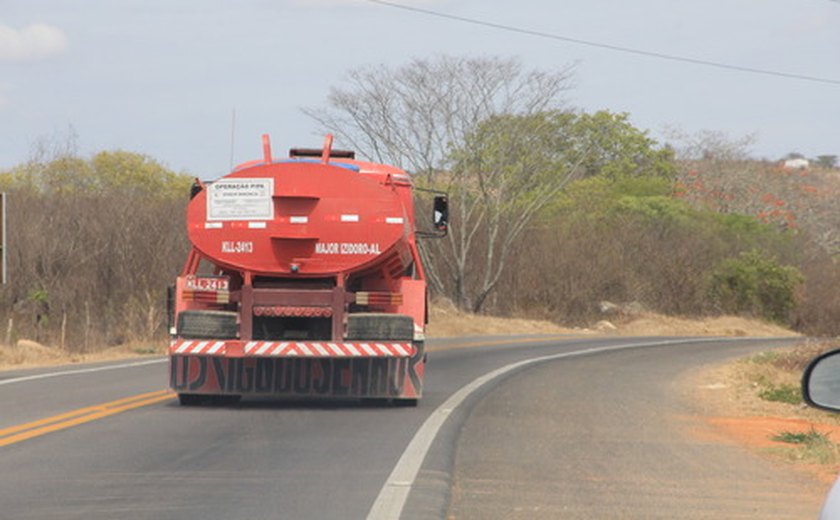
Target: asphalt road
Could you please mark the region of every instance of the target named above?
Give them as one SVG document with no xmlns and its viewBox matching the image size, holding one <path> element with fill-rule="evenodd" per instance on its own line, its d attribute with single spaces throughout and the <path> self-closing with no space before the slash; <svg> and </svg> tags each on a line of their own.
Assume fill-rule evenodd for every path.
<svg viewBox="0 0 840 520">
<path fill-rule="evenodd" d="M 449 519 L 509 520 L 623 518 L 648 519 L 816 519 L 827 487 L 779 462 L 761 457 L 715 435 L 686 393 L 691 391 L 673 377 L 691 368 L 720 360 L 722 355 L 741 354 L 752 348 L 685 345 L 679 348 L 655 348 L 616 352 L 609 355 L 576 358 L 540 365 L 496 386 L 473 410 L 461 433 L 457 455 L 454 492 Z"/>
<path fill-rule="evenodd" d="M 665 338 L 622 338 L 523 340 L 484 339 L 480 348 L 454 348 L 430 353 L 424 398 L 416 409 L 339 404 L 249 401 L 234 406 L 183 408 L 161 392 L 167 383 L 166 363 L 155 361 L 115 369 L 113 363 L 94 366 L 86 373 L 55 374 L 79 368 L 0 373 L 0 519 L 356 519 L 373 514 L 392 519 L 397 496 L 406 498 L 402 518 L 442 518 L 449 514 L 462 518 L 490 518 L 501 506 L 484 507 L 507 493 L 521 508 L 546 503 L 549 518 L 652 518 L 650 504 L 626 498 L 654 492 L 662 504 L 671 504 L 669 518 L 690 516 L 672 514 L 683 500 L 688 508 L 704 503 L 704 474 L 704 453 L 685 451 L 678 441 L 685 432 L 653 435 L 674 426 L 653 420 L 681 405 L 667 390 L 669 381 L 683 368 L 785 343 L 768 341 L 702 342 L 642 347 Z M 661 490 L 652 476 L 666 479 L 685 476 L 696 491 L 687 499 L 676 485 Z M 552 470 L 525 472 L 511 468 L 533 459 L 563 469 L 562 477 Z M 753 487 L 754 497 L 744 495 L 746 487 L 732 489 L 742 502 L 766 500 L 762 479 Z M 521 480 L 542 485 L 538 494 L 525 495 L 510 486 Z M 491 487 L 484 487 L 482 474 L 495 472 L 496 461 L 502 469 Z M 475 379 L 507 367 L 508 371 L 480 386 Z M 554 355 L 555 359 L 527 365 L 528 359 Z M 458 465 L 455 493 L 451 494 L 456 453 Z M 440 345 L 447 348 L 479 340 L 463 340 Z M 714 468 L 726 472 L 726 453 Z M 587 516 L 585 504 L 604 504 Z M 414 460 L 417 476 L 405 481 Z M 716 510 L 725 511 L 731 501 L 721 501 Z M 498 435 L 512 435 L 506 447 Z M 636 344 L 634 350 L 607 350 Z M 749 479 L 751 474 L 739 474 L 732 478 Z M 763 463 L 749 458 L 740 464 Z"/>
</svg>

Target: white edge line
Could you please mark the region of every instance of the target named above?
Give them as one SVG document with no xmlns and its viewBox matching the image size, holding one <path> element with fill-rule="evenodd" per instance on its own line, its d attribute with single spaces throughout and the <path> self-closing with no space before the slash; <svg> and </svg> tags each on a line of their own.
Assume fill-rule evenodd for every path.
<svg viewBox="0 0 840 520">
<path fill-rule="evenodd" d="M 26 376 L 4 380 L 0 380 L 0 385 L 3 385 L 36 380 L 69 375 L 91 373 L 103 371 L 144 366 L 159 363 L 167 362 L 170 358 L 166 357 L 165 358 L 129 363 L 82 369 L 71 370 Z"/>
<path fill-rule="evenodd" d="M 522 367 L 546 361 L 583 356 L 596 353 L 637 348 L 692 343 L 755 340 L 763 338 L 698 338 L 626 344 L 606 347 L 599 347 L 538 357 L 524 360 L 504 366 L 481 376 L 462 387 L 432 412 L 411 440 L 380 491 L 367 516 L 367 520 L 382 520 L 399 519 L 417 475 L 434 440 L 449 415 L 473 393 L 487 383 L 507 373 Z"/>
</svg>

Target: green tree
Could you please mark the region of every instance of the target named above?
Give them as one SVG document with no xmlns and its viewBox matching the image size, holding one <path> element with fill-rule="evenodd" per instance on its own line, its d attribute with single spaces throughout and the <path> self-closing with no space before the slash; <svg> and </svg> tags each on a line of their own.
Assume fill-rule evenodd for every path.
<svg viewBox="0 0 840 520">
<path fill-rule="evenodd" d="M 593 180 L 588 186 L 595 189 L 589 196 L 597 198 L 596 192 L 656 192 L 658 199 L 645 206 L 652 211 L 664 211 L 655 205 L 667 206 L 672 189 L 670 177 L 675 170 L 670 150 L 657 148 L 656 142 L 628 123 L 626 114 L 614 114 L 604 111 L 593 114 L 554 110 L 525 115 L 498 115 L 481 122 L 466 138 L 464 145 L 453 150 L 449 184 L 456 215 L 447 247 L 436 249 L 437 256 L 447 259 L 455 300 L 477 312 L 495 288 L 508 264 L 510 254 L 525 229 L 538 215 L 555 202 L 562 189 L 573 179 L 586 175 Z"/>
<path fill-rule="evenodd" d="M 676 173 L 673 150 L 667 147 L 658 147 L 657 142 L 648 136 L 646 132 L 631 125 L 628 113 L 612 113 L 608 111 L 599 111 L 591 114 L 583 112 L 577 116 L 569 129 L 569 133 L 577 149 L 585 158 L 582 165 L 583 176 L 587 177 L 597 175 L 615 178 L 630 176 L 657 176 L 672 178 Z"/>
<path fill-rule="evenodd" d="M 94 155 L 90 162 L 92 167 L 94 179 L 98 189 L 102 191 L 115 191 L 126 193 L 142 194 L 163 197 L 184 197 L 188 192 L 192 181 L 191 177 L 171 171 L 152 158 L 142 154 L 117 150 L 119 151 L 104 151 Z"/>
<path fill-rule="evenodd" d="M 158 198 L 185 197 L 193 180 L 190 176 L 170 170 L 149 156 L 132 152 L 119 151 L 102 151 L 87 159 L 71 154 L 62 155 L 43 161 L 31 161 L 0 173 L 0 185 L 5 189 L 28 189 L 41 193 L 91 195 L 107 193 L 113 195 L 118 193 L 122 196 L 145 195 Z"/>
<path fill-rule="evenodd" d="M 549 111 L 525 115 L 497 115 L 482 122 L 466 137 L 464 145 L 453 150 L 451 157 L 453 167 L 445 173 L 438 173 L 438 179 L 447 178 L 454 218 L 446 241 L 428 244 L 437 258 L 445 261 L 447 278 L 444 283 L 451 288 L 454 299 L 462 306 L 478 312 L 498 283 L 516 241 L 533 218 L 577 173 L 583 157 L 575 150 L 568 131 L 575 115 L 566 112 Z"/>
<path fill-rule="evenodd" d="M 823 168 L 831 169 L 836 167 L 837 163 L 838 155 L 819 155 L 816 159 L 816 164 Z"/>
</svg>

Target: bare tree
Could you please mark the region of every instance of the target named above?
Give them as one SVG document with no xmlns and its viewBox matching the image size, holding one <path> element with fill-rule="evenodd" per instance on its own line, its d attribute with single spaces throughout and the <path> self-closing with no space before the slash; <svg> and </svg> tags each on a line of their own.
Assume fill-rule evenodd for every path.
<svg viewBox="0 0 840 520">
<path fill-rule="evenodd" d="M 368 67 L 352 70 L 343 86 L 331 88 L 326 108 L 308 108 L 303 111 L 363 155 L 380 162 L 390 163 L 417 174 L 416 184 L 427 187 L 444 187 L 451 190 L 454 221 L 446 243 L 421 243 L 423 254 L 431 258 L 427 270 L 432 287 L 440 293 L 453 295 L 460 306 L 479 310 L 488 294 L 495 287 L 511 247 L 531 218 L 562 185 L 570 171 L 533 170 L 526 164 L 536 159 L 511 156 L 502 161 L 498 154 L 494 154 L 494 164 L 469 161 L 469 138 L 499 147 L 504 140 L 501 133 L 491 132 L 494 117 L 515 116 L 524 119 L 508 121 L 505 132 L 525 130 L 525 121 L 536 131 L 528 117 L 557 111 L 563 105 L 561 96 L 569 87 L 571 66 L 552 72 L 524 69 L 520 61 L 495 57 L 475 58 L 442 56 L 434 59 L 415 59 L 400 67 Z M 508 145 L 520 140 L 509 152 L 524 153 L 526 136 L 508 135 Z M 468 279 L 471 273 L 483 273 L 476 289 L 470 294 Z"/>
<path fill-rule="evenodd" d="M 365 156 L 377 161 L 389 163 L 418 173 L 431 174 L 446 167 L 451 148 L 464 142 L 465 137 L 480 122 L 496 114 L 530 114 L 560 107 L 560 95 L 567 89 L 571 71 L 570 67 L 551 73 L 536 70 L 525 71 L 518 59 L 474 58 L 442 56 L 435 59 L 415 59 L 397 69 L 385 66 L 357 68 L 349 72 L 346 82 L 330 91 L 327 108 L 305 108 L 304 112 Z"/>
<path fill-rule="evenodd" d="M 677 158 L 683 160 L 701 160 L 730 163 L 749 160 L 752 147 L 757 139 L 756 134 L 752 133 L 737 137 L 731 137 L 726 132 L 714 130 L 705 130 L 689 133 L 677 127 L 669 126 L 662 131 L 670 141 L 674 142 Z"/>
</svg>

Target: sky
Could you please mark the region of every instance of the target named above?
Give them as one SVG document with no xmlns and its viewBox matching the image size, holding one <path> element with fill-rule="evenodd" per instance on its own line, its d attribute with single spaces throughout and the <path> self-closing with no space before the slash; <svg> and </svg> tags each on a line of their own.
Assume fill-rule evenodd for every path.
<svg viewBox="0 0 840 520">
<path fill-rule="evenodd" d="M 81 155 L 117 148 L 147 154 L 173 169 L 209 180 L 226 174 L 232 161 L 238 163 L 261 157 L 260 134 L 270 133 L 275 157 L 296 146 L 321 146 L 321 129 L 300 108 L 325 106 L 330 87 L 340 86 L 350 69 L 372 65 L 400 66 L 410 59 L 440 55 L 516 57 L 528 68 L 554 71 L 575 63 L 573 87 L 567 94 L 568 106 L 582 110 L 628 112 L 633 123 L 664 143 L 666 127 L 690 133 L 713 129 L 736 139 L 754 133 L 753 156 L 775 160 L 793 151 L 809 156 L 840 153 L 840 2 L 832 0 L 409 0 L 392 0 L 406 5 L 581 40 L 739 66 L 836 80 L 825 83 L 728 70 L 624 53 L 455 21 L 380 5 L 361 0 L 0 0 L 0 170 L 27 161 L 39 141 L 66 142 L 72 134 Z"/>
</svg>

